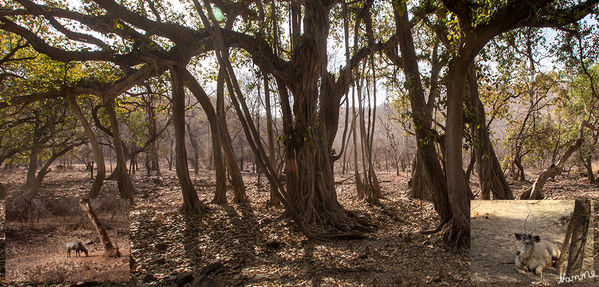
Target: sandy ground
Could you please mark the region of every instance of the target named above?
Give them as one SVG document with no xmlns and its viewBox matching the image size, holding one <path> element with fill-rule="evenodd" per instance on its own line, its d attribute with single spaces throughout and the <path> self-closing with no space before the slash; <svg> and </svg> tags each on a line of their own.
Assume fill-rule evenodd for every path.
<svg viewBox="0 0 599 287">
<path fill-rule="evenodd" d="M 103 249 L 96 232 L 87 216 L 82 214 L 76 215 L 71 214 L 59 216 L 47 211 L 31 220 L 23 220 L 20 216 L 18 220 L 10 219 L 5 223 L 6 239 L 6 282 L 48 282 L 52 283 L 89 281 L 104 282 L 115 282 L 128 281 L 130 277 L 129 263 L 130 247 L 127 219 L 122 217 L 123 212 L 114 211 L 114 217 L 106 211 L 95 210 L 98 218 L 106 229 L 114 245 L 119 248 L 122 256 L 118 258 L 108 258 L 103 256 Z M 71 257 L 67 257 L 66 242 L 78 241 L 82 242 L 88 251 L 88 257 L 82 251 L 77 258 L 75 250 L 71 251 Z M 79 209 L 77 202 L 74 198 L 51 199 L 57 201 L 64 201 L 67 206 L 72 204 Z M 11 204 L 11 199 L 6 204 L 7 211 L 19 209 Z M 121 232 L 116 232 L 115 226 L 120 226 Z M 23 214 L 18 210 L 15 214 Z"/>
<path fill-rule="evenodd" d="M 531 214 L 527 222 L 527 229 L 530 233 L 534 217 L 536 217 L 536 230 L 534 234 L 540 236 L 544 240 L 555 243 L 560 248 L 566 233 L 569 216 L 574 209 L 574 201 L 568 200 L 520 201 L 489 201 L 477 200 L 471 202 L 471 262 L 470 271 L 472 280 L 478 282 L 524 282 L 531 283 L 539 281 L 540 277 L 529 272 L 525 273 L 519 272 L 515 269 L 514 260 L 519 243 L 516 239 L 514 233 L 524 233 L 523 228 L 524 220 L 529 213 Z M 593 239 L 594 235 L 593 228 L 590 229 L 587 240 L 582 270 L 592 271 L 594 267 L 593 258 Z M 551 267 L 544 275 L 544 283 L 557 283 L 560 279 L 557 269 Z"/>
</svg>

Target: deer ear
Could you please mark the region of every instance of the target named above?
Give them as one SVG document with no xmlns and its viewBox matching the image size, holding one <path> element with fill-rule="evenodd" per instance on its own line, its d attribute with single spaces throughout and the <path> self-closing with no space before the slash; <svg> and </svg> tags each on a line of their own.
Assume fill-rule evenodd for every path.
<svg viewBox="0 0 599 287">
<path fill-rule="evenodd" d="M 522 238 L 523 234 L 515 233 L 516 240 L 522 240 Z"/>
<path fill-rule="evenodd" d="M 534 238 L 535 242 L 539 242 L 540 240 L 540 236 L 534 236 Z"/>
</svg>

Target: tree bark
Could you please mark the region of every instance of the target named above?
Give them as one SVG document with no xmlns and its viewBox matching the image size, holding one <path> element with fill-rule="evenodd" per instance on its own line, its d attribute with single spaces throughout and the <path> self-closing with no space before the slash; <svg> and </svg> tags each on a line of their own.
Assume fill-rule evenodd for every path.
<svg viewBox="0 0 599 287">
<path fill-rule="evenodd" d="M 414 156 L 412 163 L 412 170 L 411 177 L 408 183 L 409 188 L 408 195 L 412 198 L 433 202 L 430 190 L 432 187 L 432 179 L 429 172 L 427 172 L 427 168 L 424 163 L 424 160 L 420 157 L 418 151 Z"/>
<path fill-rule="evenodd" d="M 573 214 L 571 219 L 573 226 L 571 240 L 568 251 L 569 254 L 568 259 L 568 265 L 566 271 L 566 276 L 580 275 L 582 266 L 587 238 L 587 236 L 589 229 L 591 213 L 591 205 L 590 200 L 576 200 Z"/>
<path fill-rule="evenodd" d="M 183 79 L 185 71 L 185 65 L 181 64 L 171 69 L 172 85 L 172 93 L 173 104 L 172 111 L 173 123 L 175 130 L 175 164 L 176 172 L 183 198 L 183 212 L 188 215 L 202 215 L 208 212 L 209 208 L 202 203 L 199 199 L 196 191 L 191 181 L 189 174 L 185 144 L 185 95 Z"/>
<path fill-rule="evenodd" d="M 88 216 L 90 220 L 94 226 L 104 249 L 104 256 L 109 257 L 120 257 L 119 249 L 115 247 L 112 243 L 108 234 L 97 217 L 88 199 L 83 197 L 79 202 L 81 208 Z"/>
<path fill-rule="evenodd" d="M 149 84 L 145 86 L 149 94 L 148 99 L 146 105 L 146 111 L 149 125 L 150 137 L 153 138 L 157 137 L 158 132 L 157 128 L 156 119 L 156 115 L 154 103 L 154 96 L 151 88 Z M 158 151 L 159 147 L 159 141 L 155 140 L 151 145 L 147 153 L 148 161 L 147 175 L 150 176 L 152 171 L 156 171 L 156 175 L 160 176 L 161 174 L 160 168 Z"/>
</svg>

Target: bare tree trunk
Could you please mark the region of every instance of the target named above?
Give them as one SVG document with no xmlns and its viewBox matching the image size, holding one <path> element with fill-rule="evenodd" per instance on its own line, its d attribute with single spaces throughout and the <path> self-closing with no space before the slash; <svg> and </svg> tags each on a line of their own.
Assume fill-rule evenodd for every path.
<svg viewBox="0 0 599 287">
<path fill-rule="evenodd" d="M 172 91 L 173 105 L 172 110 L 173 124 L 175 128 L 175 165 L 177 177 L 180 185 L 183 198 L 183 211 L 188 215 L 202 215 L 208 212 L 209 208 L 200 201 L 191 181 L 189 174 L 185 144 L 185 94 L 183 82 L 183 78 L 185 71 L 185 65 L 181 64 L 171 70 L 172 84 Z"/>
<path fill-rule="evenodd" d="M 516 153 L 515 153 L 512 165 L 513 166 L 517 167 L 518 171 L 516 171 L 513 167 L 512 170 L 513 178 L 515 179 L 519 179 L 519 181 L 524 182 L 526 181 L 526 177 L 525 173 L 524 168 L 521 161 L 522 160 L 522 156 L 520 152 L 519 153 L 520 148 L 518 146 Z"/>
<path fill-rule="evenodd" d="M 355 109 L 355 100 L 354 89 L 352 89 L 352 119 L 353 145 L 354 175 L 358 199 L 364 199 L 365 197 L 364 185 L 362 182 L 361 177 L 359 172 L 358 153 L 357 137 L 356 124 L 357 116 Z"/>
<path fill-rule="evenodd" d="M 112 134 L 113 142 L 115 149 L 117 164 L 117 168 L 121 169 L 117 173 L 117 183 L 120 193 L 121 198 L 128 200 L 131 203 L 133 203 L 133 194 L 135 193 L 135 189 L 131 181 L 126 168 L 126 164 L 124 152 L 121 144 L 122 140 L 121 140 L 119 124 L 115 111 L 114 103 L 114 99 L 110 99 L 105 102 L 106 108 L 112 127 Z"/>
<path fill-rule="evenodd" d="M 53 152 L 49 159 L 44 163 L 38 172 L 35 181 L 35 185 L 31 189 L 28 198 L 36 197 L 38 191 L 42 184 L 43 180 L 46 175 L 50 170 L 50 167 L 55 160 L 72 150 L 76 146 L 83 144 L 82 142 L 77 144 L 66 145 L 63 149 L 56 152 Z"/>
<path fill-rule="evenodd" d="M 93 184 L 89 194 L 89 198 L 96 198 L 99 194 L 100 189 L 103 183 L 106 173 L 105 165 L 102 150 L 94 133 L 89 122 L 88 122 L 76 101 L 76 98 L 72 95 L 67 95 L 66 99 L 81 123 L 83 125 L 86 136 L 91 144 L 94 156 L 95 161 L 97 164 L 97 168 L 96 177 Z M 92 175 L 93 173 L 93 167 L 92 169 Z"/>
<path fill-rule="evenodd" d="M 580 275 L 582 266 L 589 227 L 591 214 L 591 205 L 590 200 L 576 200 L 573 214 L 571 220 L 573 226 L 572 230 L 571 243 L 569 247 L 568 265 L 566 271 L 566 275 L 569 276 Z"/>
<path fill-rule="evenodd" d="M 82 198 L 79 203 L 81 208 L 88 216 L 90 220 L 94 226 L 104 249 L 104 256 L 109 257 L 120 257 L 120 253 L 118 248 L 113 245 L 107 232 L 98 219 L 88 199 L 86 198 Z"/>
<path fill-rule="evenodd" d="M 592 160 L 593 156 L 594 155 L 590 154 L 585 158 L 582 158 L 583 164 L 587 170 L 587 177 L 589 181 L 590 184 L 595 183 L 596 180 L 593 172 L 592 165 Z"/>
<path fill-rule="evenodd" d="M 374 178 L 370 177 L 373 173 L 370 141 L 369 139 L 370 127 L 367 132 L 366 126 L 365 109 L 363 103 L 363 99 L 361 91 L 362 89 L 362 85 L 358 85 L 357 89 L 358 103 L 358 110 L 359 120 L 358 124 L 360 129 L 360 147 L 362 162 L 361 160 L 364 178 L 361 191 L 365 200 L 370 203 L 379 204 L 380 190 L 374 184 Z M 378 180 L 375 184 L 378 185 Z"/>
<path fill-rule="evenodd" d="M 446 149 L 445 154 L 447 186 L 448 196 L 453 216 L 450 229 L 445 233 L 444 238 L 450 245 L 461 246 L 469 246 L 470 228 L 470 206 L 468 192 L 468 187 L 465 180 L 465 174 L 462 165 L 462 145 L 464 121 L 463 116 L 463 91 L 466 86 L 466 80 L 467 68 L 470 62 L 463 58 L 463 55 L 459 55 L 450 62 L 447 79 L 447 113 L 445 143 Z"/>
</svg>

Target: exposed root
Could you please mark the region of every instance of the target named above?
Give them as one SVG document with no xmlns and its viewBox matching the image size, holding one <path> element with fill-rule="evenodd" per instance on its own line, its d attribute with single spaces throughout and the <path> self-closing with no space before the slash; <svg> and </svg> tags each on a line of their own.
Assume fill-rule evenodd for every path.
<svg viewBox="0 0 599 287">
<path fill-rule="evenodd" d="M 433 229 L 417 231 L 416 234 L 427 235 L 432 234 L 440 232 L 443 228 L 449 221 L 450 220 L 446 220 L 441 222 L 440 223 L 437 227 L 436 227 Z"/>
</svg>

